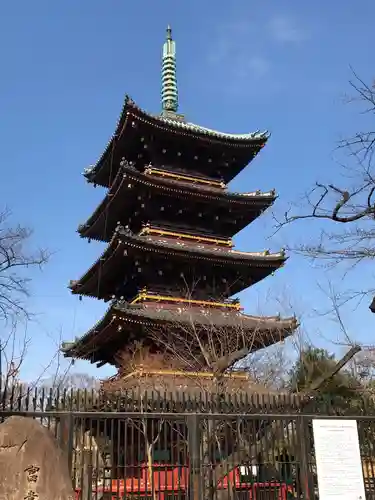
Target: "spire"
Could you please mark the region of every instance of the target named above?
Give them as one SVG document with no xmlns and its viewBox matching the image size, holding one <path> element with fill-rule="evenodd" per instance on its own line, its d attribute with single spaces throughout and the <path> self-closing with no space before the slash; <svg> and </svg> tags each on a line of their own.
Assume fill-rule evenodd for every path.
<svg viewBox="0 0 375 500">
<path fill-rule="evenodd" d="M 178 95 L 176 73 L 176 50 L 175 43 L 172 38 L 172 31 L 170 26 L 168 25 L 166 32 L 166 40 L 163 46 L 162 69 L 162 88 L 161 92 L 162 104 L 162 108 L 163 112 L 171 112 L 176 113 L 178 110 Z"/>
</svg>

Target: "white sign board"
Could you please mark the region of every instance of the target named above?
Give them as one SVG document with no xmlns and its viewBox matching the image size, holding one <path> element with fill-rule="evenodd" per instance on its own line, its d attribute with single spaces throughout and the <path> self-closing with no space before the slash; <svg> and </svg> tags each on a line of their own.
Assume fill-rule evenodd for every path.
<svg viewBox="0 0 375 500">
<path fill-rule="evenodd" d="M 357 424 L 356 420 L 345 420 L 313 419 L 313 429 L 318 480 L 319 496 L 319 500 L 336 500 L 340 499 L 351 500 L 365 500 L 365 493 L 362 466 L 360 454 L 359 442 Z"/>
</svg>

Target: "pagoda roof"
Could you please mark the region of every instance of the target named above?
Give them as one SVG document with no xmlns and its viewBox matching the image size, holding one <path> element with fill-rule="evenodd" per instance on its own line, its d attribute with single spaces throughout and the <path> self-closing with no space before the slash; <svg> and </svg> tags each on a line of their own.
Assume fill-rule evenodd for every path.
<svg viewBox="0 0 375 500">
<path fill-rule="evenodd" d="M 234 231 L 230 234 L 225 231 L 225 236 L 232 236 L 252 221 L 275 201 L 276 197 L 275 191 L 263 192 L 258 191 L 246 193 L 238 193 L 204 184 L 200 185 L 160 176 L 149 175 L 146 168 L 145 172 L 140 172 L 135 167 L 124 161 L 112 185 L 104 198 L 86 222 L 78 227 L 78 231 L 81 236 L 95 239 L 109 241 L 121 216 L 121 223 L 126 224 L 124 217 L 124 207 L 134 203 L 140 206 L 136 193 L 143 189 L 152 190 L 163 195 L 181 200 L 192 200 L 193 203 L 199 201 L 212 207 L 221 206 L 231 207 L 238 213 L 245 214 L 242 219 L 233 218 L 233 225 L 229 230 Z M 129 217 L 134 217 L 133 210 L 129 210 Z M 119 217 L 111 218 L 111 211 Z M 211 225 L 212 221 L 208 217 L 207 224 Z M 129 186 L 129 180 L 133 183 Z M 131 188 L 133 192 L 129 193 Z"/>
<path fill-rule="evenodd" d="M 235 148 L 244 150 L 248 149 L 249 153 L 242 167 L 242 168 L 254 157 L 254 147 L 257 151 L 263 146 L 269 137 L 268 131 L 261 132 L 257 131 L 244 134 L 236 134 L 224 133 L 197 125 L 186 121 L 179 115 L 172 113 L 165 115 L 159 115 L 151 114 L 143 110 L 126 94 L 121 112 L 114 131 L 101 155 L 95 164 L 85 170 L 84 175 L 89 181 L 108 187 L 111 181 L 110 174 L 112 169 L 117 169 L 118 165 L 109 165 L 108 160 L 113 156 L 113 152 L 116 145 L 123 137 L 127 128 L 134 128 L 136 122 L 140 123 L 152 129 L 155 133 L 157 131 L 180 136 L 186 136 L 199 141 L 209 142 L 217 145 L 225 149 L 230 149 Z"/>
<path fill-rule="evenodd" d="M 101 256 L 80 279 L 71 281 L 69 286 L 74 294 L 94 296 L 101 298 L 106 298 L 105 292 L 103 292 L 106 273 L 110 273 L 112 281 L 126 274 L 134 260 L 130 254 L 137 255 L 145 252 L 152 258 L 158 256 L 169 260 L 173 258 L 190 262 L 195 261 L 208 262 L 229 268 L 241 270 L 244 280 L 246 275 L 250 285 L 270 274 L 283 265 L 287 258 L 283 250 L 277 253 L 261 252 L 245 252 L 237 251 L 227 247 L 215 246 L 211 244 L 181 242 L 175 238 L 145 235 L 137 235 L 122 226 L 118 226 L 109 244 Z M 232 294 L 240 292 L 244 287 L 235 282 L 232 289 Z M 256 280 L 250 275 L 253 268 L 258 268 L 260 272 Z M 173 275 L 176 281 L 176 271 Z"/>
<path fill-rule="evenodd" d="M 100 431 L 100 426 L 93 426 L 92 421 L 100 417 L 100 412 L 124 412 L 189 413 L 232 413 L 238 418 L 238 414 L 247 415 L 263 413 L 265 408 L 279 414 L 292 413 L 300 413 L 301 409 L 314 399 L 311 394 L 301 393 L 291 393 L 271 389 L 254 381 L 248 376 L 241 376 L 236 370 L 224 375 L 224 379 L 219 389 L 214 374 L 203 372 L 199 373 L 197 377 L 190 373 L 179 374 L 167 373 L 167 370 L 160 370 L 160 374 L 145 370 L 136 371 L 124 379 L 120 374 L 103 381 L 98 391 L 73 391 L 70 396 L 62 401 L 61 408 L 64 408 L 68 400 L 70 410 L 77 411 L 95 412 L 95 418 L 92 414 L 87 424 L 87 430 Z M 271 420 L 258 421 L 257 427 L 262 424 L 263 432 Z M 254 431 L 254 421 L 250 420 L 252 431 Z"/>
<path fill-rule="evenodd" d="M 255 401 L 248 398 L 258 394 L 258 408 L 262 404 L 267 406 L 280 407 L 282 403 L 287 401 L 287 396 L 291 400 L 290 394 L 271 390 L 267 387 L 253 380 L 248 373 L 235 370 L 223 375 L 219 388 L 214 372 L 181 372 L 170 370 L 152 370 L 145 368 L 133 372 L 124 377 L 118 374 L 102 383 L 102 390 L 111 400 L 111 395 L 130 397 L 130 391 L 140 395 L 166 395 L 174 401 L 180 401 L 183 405 L 181 409 L 186 411 L 191 408 L 215 411 L 215 408 L 223 411 L 225 407 L 227 411 L 233 406 L 241 406 L 242 411 L 254 410 Z M 235 401 L 230 401 L 231 396 Z"/>
<path fill-rule="evenodd" d="M 299 325 L 295 317 L 282 318 L 278 316 L 266 317 L 246 315 L 238 311 L 214 308 L 182 307 L 171 306 L 163 307 L 156 305 L 139 304 L 133 305 L 125 301 L 113 301 L 102 318 L 83 336 L 74 342 L 63 344 L 62 351 L 66 357 L 88 359 L 95 363 L 108 363 L 115 364 L 114 358 L 116 351 L 122 349 L 135 340 L 142 340 L 147 334 L 147 329 L 168 324 L 178 327 L 180 325 L 186 331 L 187 325 L 194 325 L 194 328 L 214 328 L 237 331 L 241 330 L 254 332 L 251 345 L 251 353 L 284 340 L 291 335 Z"/>
</svg>

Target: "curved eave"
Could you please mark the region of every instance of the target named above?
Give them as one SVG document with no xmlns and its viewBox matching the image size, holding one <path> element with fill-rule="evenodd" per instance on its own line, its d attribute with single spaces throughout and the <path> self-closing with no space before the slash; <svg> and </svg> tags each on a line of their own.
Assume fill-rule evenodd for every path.
<svg viewBox="0 0 375 500">
<path fill-rule="evenodd" d="M 239 311 L 211 309 L 200 310 L 197 306 L 184 308 L 166 308 L 135 306 L 122 301 L 117 301 L 113 303 L 112 309 L 120 320 L 126 321 L 128 317 L 132 319 L 137 318 L 146 325 L 154 324 L 155 322 L 177 324 L 195 324 L 203 326 L 222 327 L 231 327 L 240 328 L 249 331 L 255 330 L 261 333 L 270 331 L 292 333 L 298 326 L 298 320 L 294 317 L 282 318 L 278 315 L 269 317 L 252 315 L 247 315 Z"/>
<path fill-rule="evenodd" d="M 66 343 L 60 349 L 64 356 L 65 357 L 80 359 L 90 359 L 93 353 L 97 350 L 102 336 L 106 334 L 111 328 L 116 320 L 116 316 L 113 307 L 112 303 L 103 316 L 88 332 L 78 339 L 73 342 Z"/>
<path fill-rule="evenodd" d="M 87 221 L 79 226 L 77 230 L 81 237 L 86 237 L 91 238 L 90 231 L 95 224 L 110 210 L 115 201 L 117 194 L 122 191 L 125 180 L 123 171 L 120 169 L 117 174 L 116 177 L 109 190 L 102 201 L 101 201 Z"/>
<path fill-rule="evenodd" d="M 252 352 L 269 346 L 284 340 L 291 335 L 299 326 L 295 317 L 284 318 L 276 317 L 263 317 L 246 315 L 241 313 L 224 313 L 208 311 L 204 314 L 189 309 L 182 313 L 177 314 L 176 311 L 165 309 L 156 309 L 152 310 L 132 305 L 119 301 L 112 304 L 101 319 L 82 337 L 62 350 L 66 357 L 86 359 L 96 358 L 95 362 L 102 361 L 99 355 L 93 355 L 100 351 L 105 351 L 110 343 L 118 341 L 118 337 L 122 334 L 125 346 L 129 340 L 121 327 L 120 331 L 117 326 L 127 324 L 132 325 L 137 324 L 146 328 L 152 328 L 167 323 L 184 326 L 193 324 L 205 328 L 209 326 L 213 328 L 232 328 L 255 333 Z"/>
<path fill-rule="evenodd" d="M 92 353 L 96 351 L 98 346 L 96 341 L 101 339 L 99 338 L 108 331 L 116 320 L 116 316 L 113 307 L 113 302 L 107 309 L 103 316 L 102 316 L 86 334 L 72 342 L 67 342 L 60 349 L 64 356 L 65 357 L 80 359 L 90 359 Z M 86 352 L 84 356 L 82 356 L 82 351 Z"/>
<path fill-rule="evenodd" d="M 84 288 L 89 284 L 92 279 L 96 279 L 98 273 L 105 270 L 103 268 L 110 264 L 111 260 L 116 258 L 118 253 L 124 250 L 121 240 L 120 241 L 116 232 L 113 237 L 102 254 L 86 272 L 79 280 L 70 280 L 69 287 L 73 294 L 84 294 Z"/>
<path fill-rule="evenodd" d="M 271 272 L 276 270 L 284 264 L 287 258 L 283 251 L 278 253 L 272 254 L 265 252 L 257 252 L 251 253 L 225 249 L 208 245 L 184 245 L 178 242 L 175 243 L 164 239 L 147 236 L 137 236 L 120 226 L 116 228 L 114 235 L 103 254 L 80 279 L 71 281 L 69 287 L 73 294 L 92 295 L 92 291 L 90 287 L 90 281 L 97 281 L 100 272 L 103 277 L 107 268 L 111 265 L 111 261 L 116 259 L 120 254 L 123 259 L 128 259 L 126 249 L 130 247 L 140 252 L 146 252 L 159 254 L 169 257 L 181 258 L 185 260 L 189 259 L 213 262 L 219 265 L 225 265 L 249 268 L 259 267 L 266 268 Z M 87 290 L 90 289 L 91 293 Z"/>
<path fill-rule="evenodd" d="M 97 207 L 93 213 L 85 223 L 79 226 L 78 233 L 83 237 L 98 239 L 95 235 L 95 229 L 91 237 L 91 231 L 101 218 L 111 210 L 111 206 L 115 205 L 119 196 L 122 201 L 126 182 L 130 180 L 149 188 L 164 192 L 168 196 L 183 197 L 187 199 L 191 197 L 207 201 L 207 203 L 216 202 L 222 204 L 235 205 L 240 206 L 249 211 L 257 209 L 264 211 L 272 205 L 277 197 L 274 191 L 263 193 L 259 192 L 242 194 L 238 193 L 233 193 L 211 189 L 201 186 L 190 186 L 184 183 L 163 178 L 152 177 L 148 174 L 142 173 L 129 166 L 123 166 L 119 171 L 110 189 L 102 201 Z"/>
<path fill-rule="evenodd" d="M 108 158 L 116 142 L 121 136 L 126 126 L 128 119 L 131 118 L 149 125 L 154 128 L 167 132 L 184 136 L 189 136 L 199 140 L 218 144 L 224 147 L 248 149 L 260 148 L 264 146 L 271 135 L 267 132 L 256 132 L 244 134 L 234 134 L 224 133 L 203 127 L 177 119 L 172 119 L 167 117 L 152 115 L 138 107 L 130 97 L 126 94 L 121 112 L 116 125 L 114 133 L 110 138 L 103 152 L 97 161 L 92 167 L 85 169 L 84 174 L 88 181 L 95 183 L 96 176 Z"/>
<path fill-rule="evenodd" d="M 131 246 L 137 248 L 141 251 L 146 250 L 153 252 L 199 259 L 206 260 L 217 261 L 221 263 L 232 263 L 245 264 L 263 267 L 272 266 L 279 266 L 283 265 L 287 258 L 284 251 L 272 254 L 268 252 L 243 252 L 230 249 L 221 248 L 203 244 L 195 245 L 188 245 L 161 238 L 150 236 L 141 236 L 135 235 L 120 226 L 117 231 L 122 243 L 127 246 Z"/>
<path fill-rule="evenodd" d="M 115 130 L 108 141 L 106 146 L 101 155 L 95 164 L 91 167 L 85 169 L 83 174 L 89 182 L 95 182 L 94 178 L 103 163 L 108 157 L 113 146 L 115 139 L 121 136 L 123 130 L 126 124 L 127 114 L 131 100 L 129 96 L 125 94 L 125 96 L 122 108 L 116 124 Z"/>
<path fill-rule="evenodd" d="M 150 114 L 133 104 L 131 109 L 129 109 L 129 114 L 135 118 L 140 120 L 156 128 L 177 134 L 184 135 L 188 135 L 197 139 L 205 141 L 214 142 L 226 146 L 246 148 L 265 144 L 269 137 L 268 131 L 262 132 L 258 131 L 244 134 L 237 134 L 225 133 L 207 128 L 181 120 L 157 115 Z"/>
</svg>

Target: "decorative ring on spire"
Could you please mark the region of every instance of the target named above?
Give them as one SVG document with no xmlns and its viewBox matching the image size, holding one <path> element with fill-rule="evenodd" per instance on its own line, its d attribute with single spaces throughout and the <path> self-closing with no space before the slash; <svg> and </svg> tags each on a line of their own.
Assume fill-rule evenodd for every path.
<svg viewBox="0 0 375 500">
<path fill-rule="evenodd" d="M 163 111 L 178 112 L 178 94 L 176 72 L 176 48 L 175 43 L 172 38 L 172 31 L 169 25 L 166 31 L 166 40 L 163 46 L 162 69 L 162 91 L 161 89 L 162 107 Z"/>
</svg>

